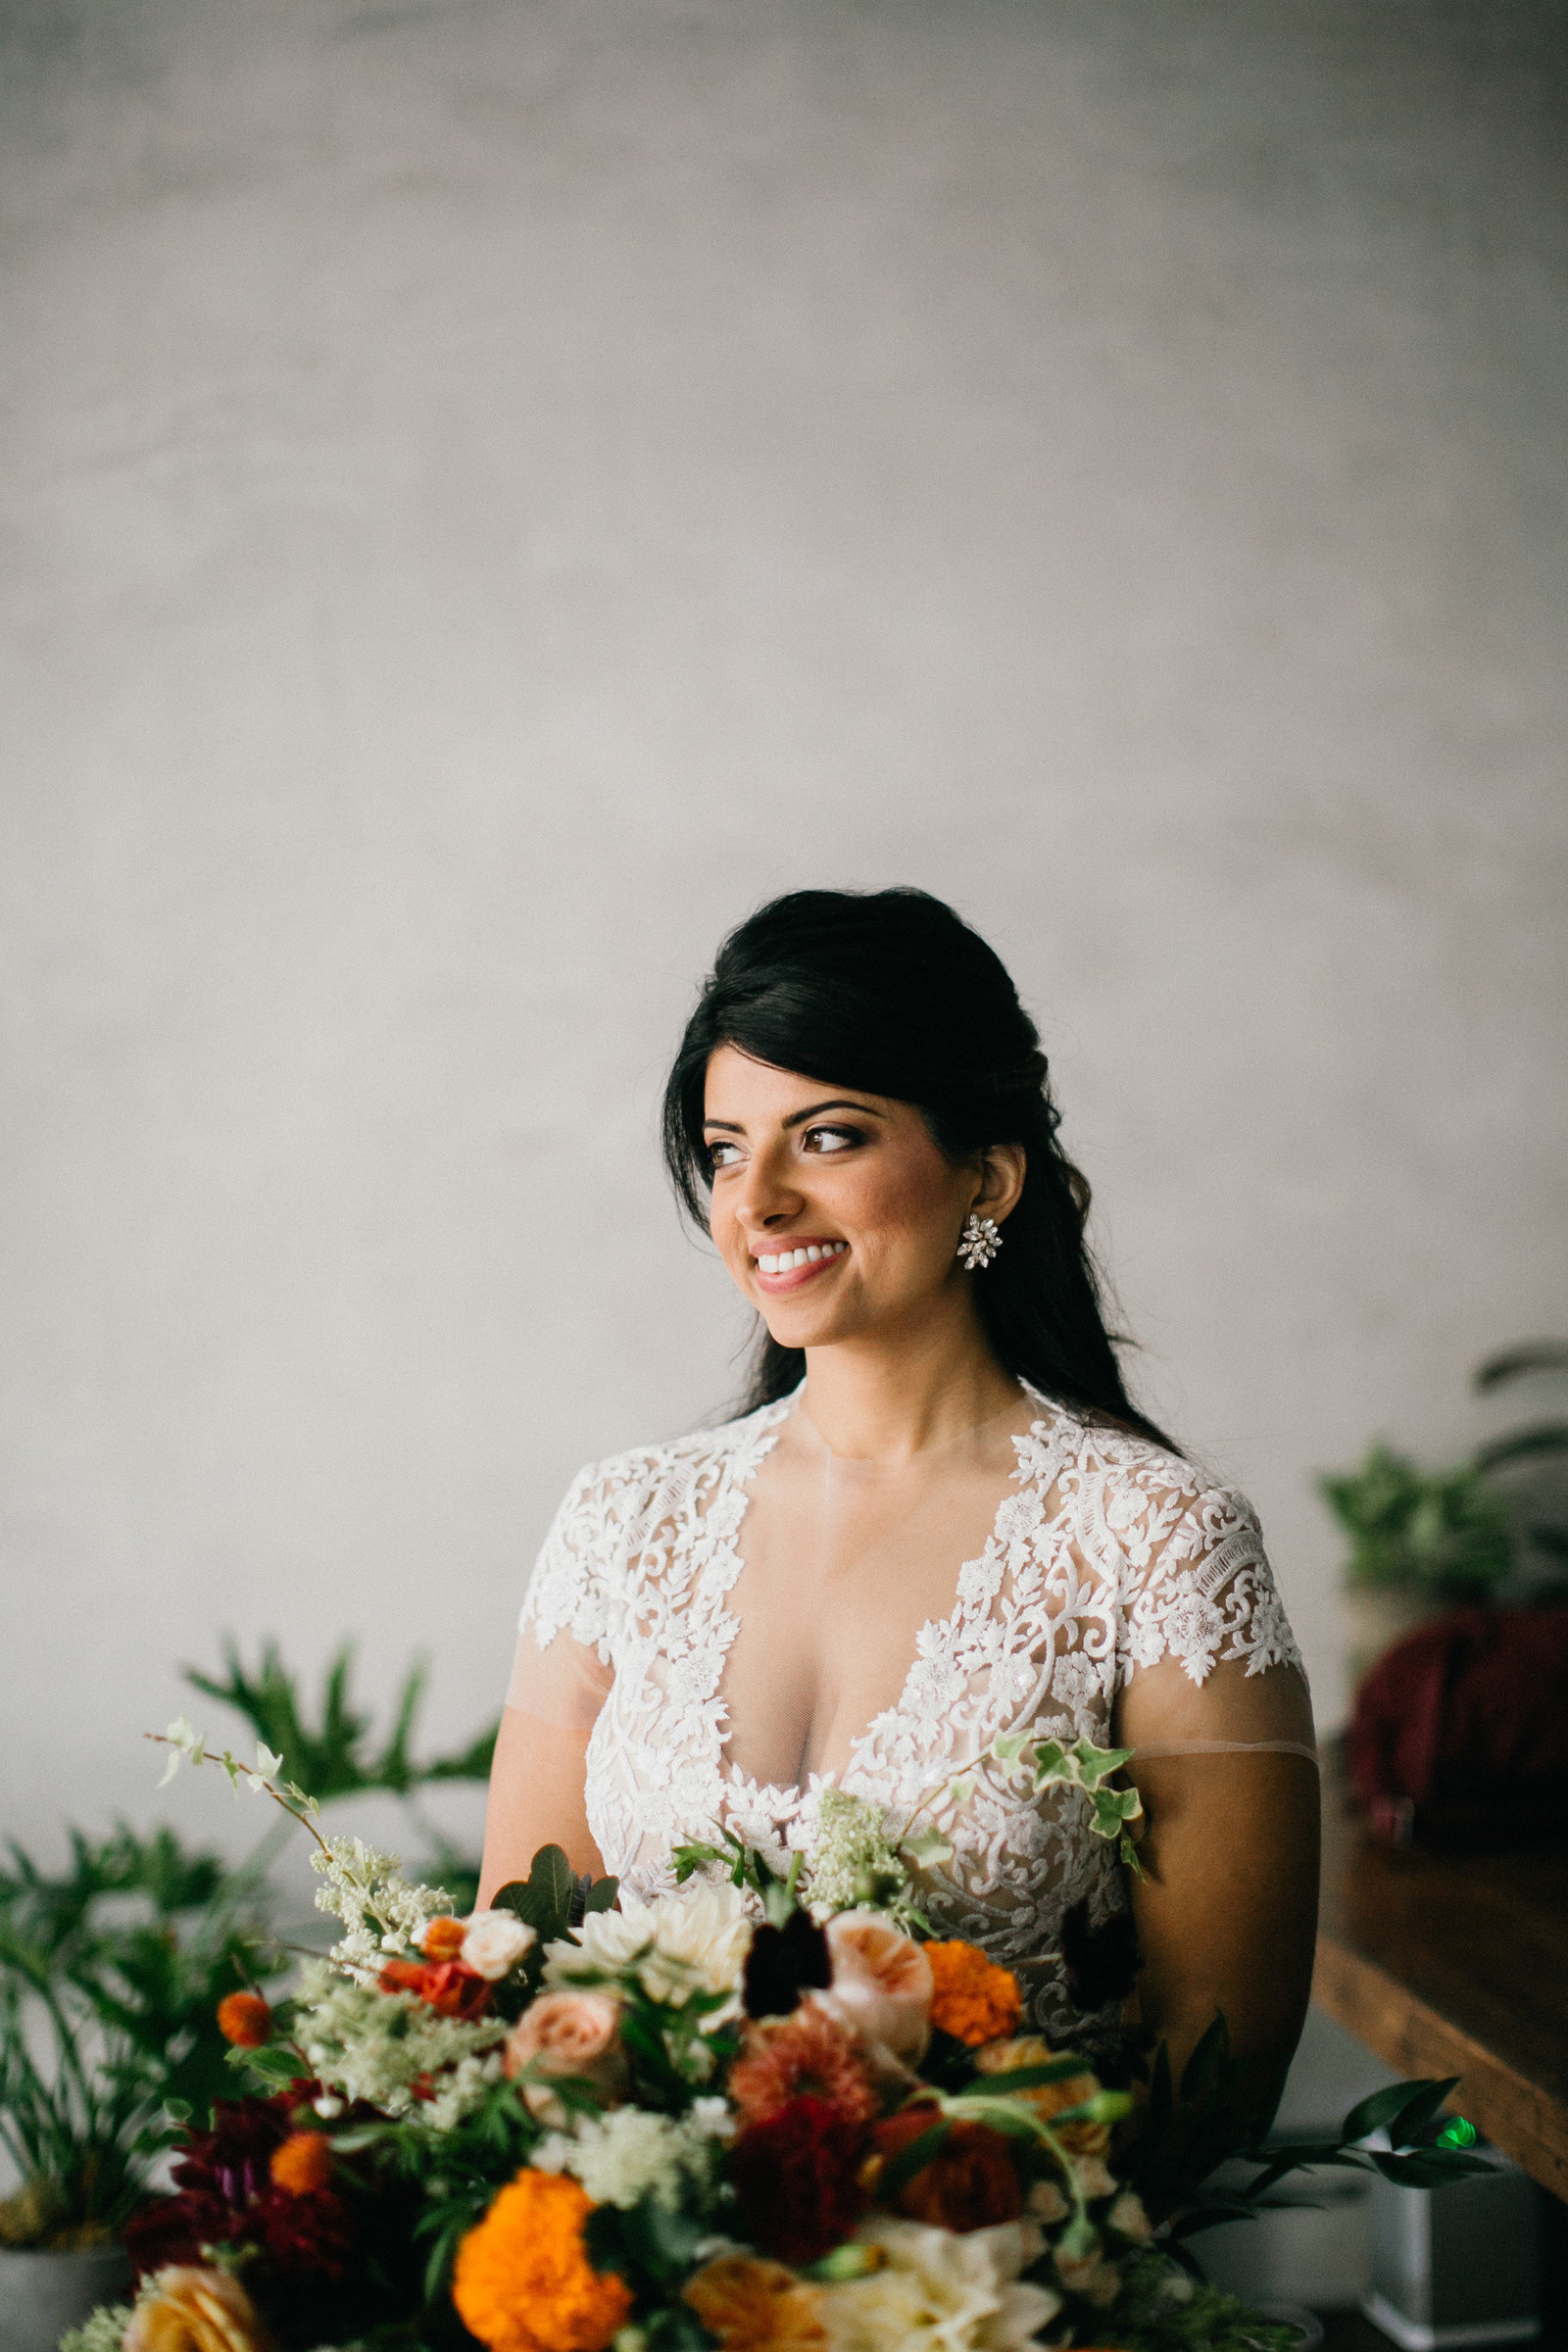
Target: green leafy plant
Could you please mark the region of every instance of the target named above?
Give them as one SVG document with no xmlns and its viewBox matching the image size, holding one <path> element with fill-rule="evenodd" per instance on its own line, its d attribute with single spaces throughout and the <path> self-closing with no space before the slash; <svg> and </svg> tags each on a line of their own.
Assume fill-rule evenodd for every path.
<svg viewBox="0 0 1568 2352">
<path fill-rule="evenodd" d="M 1489 1592 L 1510 1571 L 1513 1547 L 1507 1505 L 1481 1469 L 1471 1464 L 1441 1472 L 1425 1472 L 1407 1456 L 1380 1444 L 1372 1446 L 1355 1472 L 1321 1477 L 1318 1486 L 1350 1542 L 1347 1580 L 1353 1585 L 1427 1589 L 1442 1598 L 1473 1598 Z"/>
<path fill-rule="evenodd" d="M 1515 1564 L 1518 1545 L 1516 1515 L 1494 1474 L 1568 1453 L 1568 1419 L 1544 1417 L 1499 1434 L 1477 1446 L 1468 1461 L 1440 1471 L 1424 1471 L 1411 1457 L 1383 1444 L 1374 1445 L 1354 1471 L 1322 1476 L 1317 1485 L 1350 1543 L 1346 1576 L 1351 1585 L 1425 1591 L 1442 1600 L 1460 1601 L 1483 1597 L 1506 1578 Z M 1471 1376 L 1474 1389 L 1484 1395 L 1530 1375 L 1568 1373 L 1568 1342 L 1518 1343 L 1484 1359 Z M 1524 1533 L 1546 1553 L 1568 1565 L 1568 1527 L 1529 1523 Z"/>
<path fill-rule="evenodd" d="M 50 1874 L 14 1841 L 0 1879 L 0 2138 L 22 2178 L 22 2188 L 0 2209 L 0 2238 L 26 2244 L 83 2244 L 111 2237 L 144 2189 L 149 2164 L 169 2137 L 169 2123 L 208 2107 L 227 2086 L 226 2048 L 215 2019 L 222 1995 L 274 1973 L 281 1963 L 266 1934 L 264 1886 L 255 1873 L 231 1871 L 217 1854 L 189 1851 L 166 1829 L 145 1839 L 123 1824 L 100 1841 L 72 1831 L 68 1867 Z"/>
<path fill-rule="evenodd" d="M 241 1714 L 269 1749 L 277 1751 L 286 1777 L 316 1802 L 378 1790 L 412 1802 L 419 1790 L 438 1784 L 488 1781 L 499 1722 L 478 1735 L 464 1748 L 417 1763 L 411 1752 L 428 1674 L 427 1660 L 417 1658 L 408 1670 L 395 1704 L 391 1731 L 378 1742 L 370 1716 L 356 1704 L 352 1690 L 354 1646 L 346 1641 L 329 1661 L 315 1721 L 301 1695 L 301 1678 L 285 1664 L 276 1642 L 265 1642 L 255 1668 L 247 1666 L 235 1642 L 225 1642 L 222 1678 L 186 1666 L 183 1679 L 195 1690 Z M 477 1893 L 479 1859 L 455 1845 L 434 1825 L 415 1814 L 427 1848 L 419 1866 L 425 1876 L 448 1886 L 460 1908 L 471 1908 Z"/>
</svg>

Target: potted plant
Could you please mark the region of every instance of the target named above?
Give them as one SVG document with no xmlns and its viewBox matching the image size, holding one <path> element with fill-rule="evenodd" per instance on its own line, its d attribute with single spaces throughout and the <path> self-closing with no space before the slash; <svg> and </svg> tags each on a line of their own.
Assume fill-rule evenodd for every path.
<svg viewBox="0 0 1568 2352">
<path fill-rule="evenodd" d="M 0 2141 L 22 2183 L 0 2206 L 0 2339 L 10 2352 L 53 2352 L 62 2332 L 119 2290 L 129 2276 L 119 2233 L 147 2191 L 152 2166 L 178 2124 L 228 2086 L 226 2047 L 215 2022 L 216 2001 L 260 1969 L 258 1882 L 210 1854 L 190 1853 L 166 1830 L 145 1840 L 124 1827 L 96 1843 L 73 1832 L 69 1869 L 49 1875 L 16 1844 L 0 1881 Z"/>
<path fill-rule="evenodd" d="M 1568 1559 L 1568 1538 L 1560 1527 L 1521 1522 L 1517 1502 L 1497 1484 L 1497 1475 L 1568 1451 L 1568 1422 L 1546 1419 L 1504 1432 L 1477 1447 L 1467 1462 L 1432 1472 L 1383 1443 L 1373 1445 L 1355 1471 L 1321 1476 L 1317 1485 L 1349 1542 L 1346 1575 L 1349 1631 L 1348 1664 L 1352 1686 L 1387 1648 L 1426 1618 L 1451 1608 L 1493 1599 L 1517 1567 L 1522 1538 L 1554 1559 Z M 1568 1371 L 1568 1343 L 1532 1343 L 1488 1357 L 1471 1376 L 1477 1392 L 1487 1392 L 1532 1373 Z"/>
</svg>

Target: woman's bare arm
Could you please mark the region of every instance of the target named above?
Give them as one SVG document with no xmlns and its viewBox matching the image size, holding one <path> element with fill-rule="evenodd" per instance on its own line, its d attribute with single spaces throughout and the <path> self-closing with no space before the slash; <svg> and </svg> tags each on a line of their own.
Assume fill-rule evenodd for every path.
<svg viewBox="0 0 1568 2352">
<path fill-rule="evenodd" d="M 1131 1885 L 1132 1906 L 1144 1962 L 1137 1992 L 1139 2019 L 1167 2044 L 1175 2078 L 1218 2011 L 1225 2017 L 1233 2052 L 1246 2065 L 1245 2106 L 1260 2102 L 1295 2051 L 1310 1991 L 1318 1887 L 1319 1794 L 1316 1768 L 1301 1756 L 1275 1753 L 1172 1756 L 1130 1767 L 1151 1820 L 1140 1853 L 1148 1877 Z"/>
<path fill-rule="evenodd" d="M 1295 2050 L 1309 1996 L 1316 1924 L 1319 1855 L 1319 1781 L 1310 1755 L 1258 1748 L 1134 1758 L 1127 1773 L 1143 1797 L 1150 1827 L 1138 1853 L 1147 1875 L 1130 1883 L 1131 1899 L 1144 1964 L 1136 1994 L 1140 2020 L 1167 2044 L 1176 2077 L 1217 2012 L 1224 2014 L 1234 2053 L 1247 2068 L 1243 2103 L 1255 2104 L 1266 2094 Z M 1303 1680 L 1289 1670 L 1247 1679 L 1240 1667 L 1223 1667 L 1200 1690 L 1169 1662 L 1131 1682 L 1118 1706 L 1118 1744 L 1136 1747 L 1214 1740 L 1313 1742 L 1310 1703 Z"/>
<path fill-rule="evenodd" d="M 604 1866 L 588 1824 L 585 1806 L 586 1750 L 591 1731 L 556 1725 L 508 1705 L 504 1709 L 490 1780 L 479 1901 L 488 1905 L 497 1887 L 527 1875 L 534 1853 L 551 1842 L 564 1848 L 574 1872 L 604 1876 Z"/>
</svg>

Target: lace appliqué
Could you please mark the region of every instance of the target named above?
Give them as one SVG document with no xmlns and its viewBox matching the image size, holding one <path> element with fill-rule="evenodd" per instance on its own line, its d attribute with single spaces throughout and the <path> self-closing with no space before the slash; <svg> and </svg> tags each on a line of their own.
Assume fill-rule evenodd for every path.
<svg viewBox="0 0 1568 2352">
<path fill-rule="evenodd" d="M 1013 1442 L 1018 1463 L 982 1554 L 959 1567 L 952 1613 L 923 1626 L 900 1699 L 865 1727 L 836 1783 L 880 1804 L 897 1822 L 920 1808 L 953 1841 L 954 1859 L 925 1888 L 930 1916 L 1021 1973 L 1037 2024 L 1059 2034 L 1094 2025 L 1071 2005 L 1058 1952 L 1062 1916 L 1081 1901 L 1099 1922 L 1126 1901 L 1111 1849 L 1090 1835 L 1084 1797 L 1063 1788 L 1038 1795 L 988 1754 L 1002 1731 L 1108 1740 L 1113 1698 L 1133 1674 L 1171 1656 L 1200 1687 L 1220 1661 L 1243 1661 L 1249 1675 L 1300 1664 L 1249 1502 L 1233 1490 L 1202 1487 L 1190 1465 L 1145 1440 L 1086 1424 L 1037 1395 L 1040 1417 Z M 612 1459 L 574 1481 L 541 1553 L 522 1615 L 543 1649 L 563 1631 L 594 1651 L 614 1676 L 587 1746 L 586 1811 L 606 1866 L 643 1895 L 668 1885 L 671 1847 L 723 1826 L 780 1858 L 807 1841 L 824 1776 L 803 1788 L 758 1785 L 726 1761 L 727 1711 L 718 1688 L 738 1623 L 725 1604 L 743 1566 L 738 1542 L 753 1479 L 792 1405 L 789 1400 L 718 1430 Z M 960 1775 L 973 1784 L 961 1807 L 944 1793 Z"/>
</svg>

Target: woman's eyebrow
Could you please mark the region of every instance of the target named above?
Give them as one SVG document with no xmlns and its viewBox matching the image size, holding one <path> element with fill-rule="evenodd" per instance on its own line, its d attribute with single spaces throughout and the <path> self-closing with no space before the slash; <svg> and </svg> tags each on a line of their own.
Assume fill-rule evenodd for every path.
<svg viewBox="0 0 1568 2352">
<path fill-rule="evenodd" d="M 886 1115 L 865 1103 L 845 1099 L 833 1099 L 812 1105 L 789 1115 L 781 1123 L 786 1128 L 792 1128 L 832 1109 L 846 1109 L 885 1119 Z"/>
<path fill-rule="evenodd" d="M 886 1120 L 887 1115 L 865 1103 L 845 1099 L 833 1099 L 804 1108 L 785 1117 L 781 1123 L 784 1128 L 791 1129 L 829 1110 L 847 1109 Z M 705 1114 L 704 1129 L 714 1129 L 743 1136 L 747 1131 L 743 1124 Z"/>
</svg>

